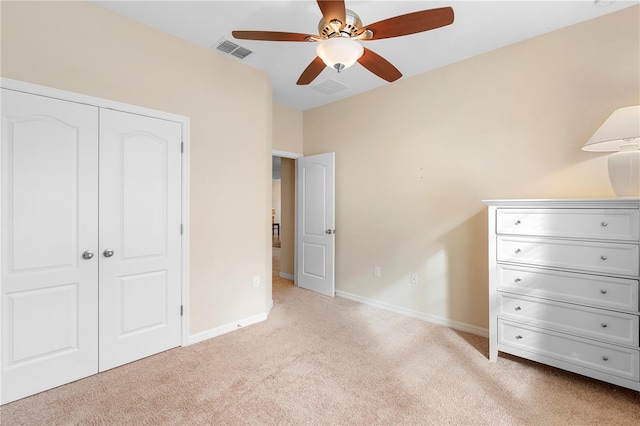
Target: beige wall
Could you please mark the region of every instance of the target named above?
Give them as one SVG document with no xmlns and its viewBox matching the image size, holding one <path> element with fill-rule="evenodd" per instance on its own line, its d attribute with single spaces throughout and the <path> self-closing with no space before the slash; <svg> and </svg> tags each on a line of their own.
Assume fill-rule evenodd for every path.
<svg viewBox="0 0 640 426">
<path fill-rule="evenodd" d="M 302 154 L 303 150 L 303 112 L 299 111 L 274 103 L 273 106 L 273 149 L 293 153 Z"/>
<path fill-rule="evenodd" d="M 337 157 L 337 289 L 478 327 L 487 327 L 486 210 L 480 200 L 494 198 L 613 196 L 606 177 L 606 156 L 581 152 L 580 147 L 615 107 L 639 103 L 640 8 L 636 7 L 533 39 L 387 86 L 345 101 L 302 113 L 273 103 L 267 76 L 237 62 L 84 2 L 1 2 L 2 35 L 2 76 L 184 115 L 191 117 L 191 332 L 204 331 L 264 312 L 271 300 L 270 214 L 271 204 L 271 149 L 300 153 L 311 154 L 335 150 Z M 327 126 L 349 134 L 357 127 L 359 137 L 333 141 L 322 138 L 322 130 Z M 261 275 L 264 286 L 253 289 L 252 276 Z M 408 284 L 410 272 L 419 273 L 419 285 Z M 373 266 L 382 267 L 382 277 L 373 278 Z"/>
<path fill-rule="evenodd" d="M 191 170 L 190 296 L 191 300 L 190 325 L 192 333 L 204 331 L 265 312 L 271 300 L 271 268 L 270 245 L 272 102 L 271 87 L 266 74 L 224 57 L 85 2 L 3 2 L 1 6 L 2 64 L 1 75 L 5 77 L 109 99 L 187 116 L 191 118 Z M 260 275 L 263 285 L 255 290 L 252 284 L 253 275 Z"/>
<path fill-rule="evenodd" d="M 281 209 L 282 213 L 281 224 L 281 240 L 280 263 L 280 272 L 289 276 L 294 276 L 294 251 L 295 229 L 295 160 L 287 158 L 281 158 Z"/>
<path fill-rule="evenodd" d="M 488 323 L 487 246 L 487 214 L 482 199 L 513 198 L 613 197 L 607 178 L 605 156 L 581 151 L 581 146 L 616 107 L 640 104 L 639 74 L 640 54 L 639 7 L 634 7 L 592 21 L 576 25 L 411 78 L 404 79 L 374 91 L 333 104 L 304 112 L 304 155 L 336 151 L 336 257 L 336 289 L 475 327 L 486 328 Z M 357 128 L 356 138 L 326 138 L 324 129 L 331 127 L 333 134 L 351 134 Z M 411 285 L 409 273 L 419 274 L 419 284 Z M 381 266 L 382 276 L 374 279 L 373 266 Z"/>
</svg>

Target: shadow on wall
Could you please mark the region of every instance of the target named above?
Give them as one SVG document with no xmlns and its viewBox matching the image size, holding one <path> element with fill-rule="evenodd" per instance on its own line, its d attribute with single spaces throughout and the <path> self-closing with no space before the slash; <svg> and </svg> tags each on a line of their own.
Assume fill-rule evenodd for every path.
<svg viewBox="0 0 640 426">
<path fill-rule="evenodd" d="M 445 316 L 469 324 L 476 324 L 484 328 L 488 328 L 488 234 L 487 230 L 488 216 L 487 208 L 483 208 L 482 210 L 452 230 L 442 238 L 443 245 L 449 248 L 449 252 L 456 254 L 447 258 L 449 274 L 448 297 L 446 304 L 450 312 Z"/>
<path fill-rule="evenodd" d="M 447 233 L 428 243 L 429 247 L 424 256 L 413 268 L 421 279 L 422 284 L 412 285 L 412 297 L 419 310 L 439 318 L 446 319 L 467 325 L 483 328 L 488 328 L 488 260 L 487 209 L 483 209 L 451 229 Z"/>
<path fill-rule="evenodd" d="M 381 277 L 364 274 L 356 268 L 349 268 L 349 264 L 338 256 L 337 260 L 344 263 L 345 273 L 337 284 L 352 284 L 339 289 L 369 299 L 372 303 L 437 323 L 457 323 L 463 328 L 483 334 L 488 326 L 488 263 L 487 208 L 478 202 L 460 209 L 461 215 L 457 217 L 443 215 L 439 212 L 431 212 L 433 220 L 421 225 L 419 231 L 400 226 L 389 231 L 381 230 L 386 243 L 369 250 L 367 245 L 375 245 L 377 235 L 360 241 L 358 236 L 341 243 L 346 244 L 359 244 L 358 257 L 365 258 L 370 255 L 382 270 Z M 417 281 L 412 283 L 411 274 L 416 274 Z M 355 259 L 356 263 L 363 260 Z"/>
</svg>

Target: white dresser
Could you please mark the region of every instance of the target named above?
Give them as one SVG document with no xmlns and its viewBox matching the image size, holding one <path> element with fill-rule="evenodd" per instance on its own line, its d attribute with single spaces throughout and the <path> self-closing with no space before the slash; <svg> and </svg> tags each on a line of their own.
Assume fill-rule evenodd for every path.
<svg viewBox="0 0 640 426">
<path fill-rule="evenodd" d="M 639 324 L 640 234 L 640 199 L 586 199 L 582 200 L 498 200 L 484 201 L 489 207 L 489 308 L 490 361 L 496 361 L 499 351 L 529 359 L 618 385 L 640 391 L 640 328 Z"/>
</svg>

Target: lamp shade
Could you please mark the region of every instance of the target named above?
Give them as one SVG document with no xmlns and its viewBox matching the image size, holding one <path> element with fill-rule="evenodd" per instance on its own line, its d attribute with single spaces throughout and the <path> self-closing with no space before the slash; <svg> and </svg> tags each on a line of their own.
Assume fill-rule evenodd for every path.
<svg viewBox="0 0 640 426">
<path fill-rule="evenodd" d="M 337 68 L 338 70 L 352 66 L 364 53 L 364 49 L 360 42 L 346 37 L 337 36 L 320 42 L 316 49 L 317 54 L 327 66 Z M 345 67 L 336 67 L 336 64 L 341 64 Z"/>
<path fill-rule="evenodd" d="M 608 170 L 610 182 L 615 193 L 620 197 L 640 197 L 640 106 L 630 106 L 615 110 L 587 142 L 582 148 L 583 150 L 600 152 L 617 151 L 608 157 Z"/>
<path fill-rule="evenodd" d="M 621 145 L 628 143 L 635 138 L 640 138 L 640 105 L 626 107 L 615 110 L 586 143 L 581 149 L 585 151 L 599 152 L 618 151 Z"/>
</svg>

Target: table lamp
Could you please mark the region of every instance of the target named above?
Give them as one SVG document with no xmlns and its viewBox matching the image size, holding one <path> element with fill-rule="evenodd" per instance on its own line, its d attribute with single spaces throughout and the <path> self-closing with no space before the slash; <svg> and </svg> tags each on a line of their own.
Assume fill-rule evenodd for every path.
<svg viewBox="0 0 640 426">
<path fill-rule="evenodd" d="M 595 152 L 607 152 L 616 151 L 608 157 L 608 167 L 609 179 L 615 193 L 620 197 L 640 197 L 640 105 L 620 108 L 615 110 L 584 145 L 581 150 Z"/>
</svg>

